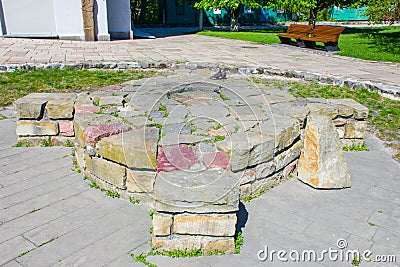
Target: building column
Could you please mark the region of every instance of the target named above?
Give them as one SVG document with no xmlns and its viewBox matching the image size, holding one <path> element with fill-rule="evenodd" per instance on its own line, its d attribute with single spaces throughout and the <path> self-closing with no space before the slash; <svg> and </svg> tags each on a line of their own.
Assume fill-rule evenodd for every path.
<svg viewBox="0 0 400 267">
<path fill-rule="evenodd" d="M 96 0 L 82 0 L 82 6 L 83 24 L 85 39 L 85 41 L 95 41 L 95 33 L 94 12 L 94 1 Z"/>
</svg>

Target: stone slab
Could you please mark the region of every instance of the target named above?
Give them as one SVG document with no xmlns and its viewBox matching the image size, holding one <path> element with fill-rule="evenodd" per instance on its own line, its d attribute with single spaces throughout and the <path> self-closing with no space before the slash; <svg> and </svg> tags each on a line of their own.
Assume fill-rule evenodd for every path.
<svg viewBox="0 0 400 267">
<path fill-rule="evenodd" d="M 181 234 L 199 235 L 216 236 L 234 236 L 235 234 L 237 219 L 236 214 L 223 214 L 219 215 L 205 214 L 200 215 L 184 214 L 174 215 L 173 226 L 174 233 Z"/>
<path fill-rule="evenodd" d="M 16 132 L 18 136 L 53 136 L 58 135 L 59 131 L 57 122 L 49 121 L 48 122 L 42 121 L 25 121 L 19 120 L 21 121 L 17 121 L 17 125 Z"/>
<path fill-rule="evenodd" d="M 126 188 L 126 171 L 125 167 L 109 161 L 95 157 L 91 157 L 85 154 L 85 158 L 86 170 L 95 176 L 119 188 L 124 189 Z"/>
</svg>

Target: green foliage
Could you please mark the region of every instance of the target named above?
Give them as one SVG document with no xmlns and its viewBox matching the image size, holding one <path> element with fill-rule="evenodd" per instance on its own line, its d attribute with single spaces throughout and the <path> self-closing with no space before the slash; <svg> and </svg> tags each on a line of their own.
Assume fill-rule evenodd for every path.
<svg viewBox="0 0 400 267">
<path fill-rule="evenodd" d="M 243 244 L 243 239 L 242 232 L 238 232 L 235 236 L 234 238 L 235 242 L 235 247 L 234 254 L 239 254 L 242 246 Z"/>
<path fill-rule="evenodd" d="M 48 139 L 45 139 L 41 141 L 41 147 L 50 147 L 52 146 L 51 139 L 49 136 Z"/>
<path fill-rule="evenodd" d="M 114 198 L 120 198 L 120 194 L 119 193 L 108 190 L 102 190 L 100 191 L 104 191 L 106 196 Z"/>
<path fill-rule="evenodd" d="M 357 2 L 358 4 L 367 6 L 368 8 L 365 15 L 367 15 L 372 22 L 379 23 L 386 22 L 393 23 L 400 20 L 400 0 L 362 0 Z"/>
<path fill-rule="evenodd" d="M 91 188 L 97 189 L 101 188 L 93 181 L 91 181 L 89 185 Z"/>
<path fill-rule="evenodd" d="M 140 79 L 154 75 L 154 72 L 147 72 L 134 70 L 120 71 L 91 70 L 59 69 L 37 69 L 39 70 L 26 71 L 28 70 L 0 73 L 0 107 L 7 106 L 16 100 L 30 93 L 37 92 L 37 93 L 52 92 L 73 92 L 76 90 L 94 90 L 101 87 L 116 84 L 135 79 Z"/>
<path fill-rule="evenodd" d="M 153 234 L 154 228 L 152 227 L 150 227 L 148 231 L 150 235 Z"/>
<path fill-rule="evenodd" d="M 22 257 L 30 252 L 30 250 L 28 250 L 26 251 L 21 253 L 17 256 L 18 258 Z"/>
<path fill-rule="evenodd" d="M 151 209 L 148 214 L 151 219 L 153 219 L 153 217 L 155 210 L 153 209 Z"/>
<path fill-rule="evenodd" d="M 221 99 L 225 101 L 226 101 L 231 99 L 227 97 L 222 93 L 219 94 L 219 95 Z"/>
<path fill-rule="evenodd" d="M 156 251 L 149 253 L 152 255 L 161 255 L 170 257 L 174 258 L 178 258 L 195 257 L 202 256 L 204 255 L 201 249 L 194 249 L 190 251 L 188 250 L 180 250 L 174 249 L 176 250 L 168 251 Z"/>
<path fill-rule="evenodd" d="M 130 196 L 129 199 L 130 203 L 135 204 L 139 204 L 140 202 L 140 200 L 139 199 L 135 199 L 135 198 Z"/>
<path fill-rule="evenodd" d="M 368 224 L 373 227 L 377 225 L 371 222 L 368 223 Z"/>
<path fill-rule="evenodd" d="M 168 113 L 166 105 L 165 105 L 161 103 L 160 103 L 159 107 L 159 111 L 160 111 L 164 113 L 164 117 L 168 117 L 169 113 Z"/>
<path fill-rule="evenodd" d="M 1 114 L 0 115 L 0 120 L 4 120 L 8 118 L 7 117 Z"/>
<path fill-rule="evenodd" d="M 68 138 L 65 142 L 64 146 L 67 147 L 73 147 L 73 144 Z"/>
<path fill-rule="evenodd" d="M 214 139 L 215 142 L 221 141 L 225 140 L 225 136 L 215 136 Z"/>
<path fill-rule="evenodd" d="M 357 257 L 353 258 L 352 263 L 353 266 L 359 266 L 360 265 L 362 260 L 360 256 L 355 256 Z"/>
<path fill-rule="evenodd" d="M 95 98 L 93 101 L 93 105 L 95 106 L 99 106 L 100 104 L 100 98 Z"/>
<path fill-rule="evenodd" d="M 148 261 L 147 260 L 147 255 L 142 253 L 143 254 L 141 254 L 137 256 L 136 257 L 133 253 L 129 255 L 132 257 L 133 257 L 135 262 L 143 263 L 145 265 L 149 267 L 157 267 L 157 266 L 153 264 Z"/>
<path fill-rule="evenodd" d="M 14 143 L 13 147 L 31 147 L 31 144 L 26 142 L 19 142 L 15 144 Z"/>
<path fill-rule="evenodd" d="M 211 127 L 215 130 L 221 129 L 223 126 L 219 123 L 213 127 Z"/>
<path fill-rule="evenodd" d="M 362 143 L 364 144 L 358 146 L 353 144 L 353 145 L 349 147 L 345 146 L 343 148 L 344 151 L 369 151 L 368 147 L 367 147 L 366 143 Z"/>
<path fill-rule="evenodd" d="M 248 196 L 244 197 L 243 201 L 246 202 L 250 202 L 250 201 L 259 197 L 265 193 L 265 189 L 261 189 L 261 190 L 255 193 Z M 271 188 L 272 188 L 275 186 L 273 185 Z"/>
</svg>

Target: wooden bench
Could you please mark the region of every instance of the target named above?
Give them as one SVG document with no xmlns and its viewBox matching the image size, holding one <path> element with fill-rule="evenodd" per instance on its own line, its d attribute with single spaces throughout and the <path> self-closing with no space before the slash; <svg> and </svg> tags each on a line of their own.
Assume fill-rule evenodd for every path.
<svg viewBox="0 0 400 267">
<path fill-rule="evenodd" d="M 311 32 L 312 30 L 312 26 L 310 25 L 295 24 L 291 24 L 288 29 L 286 33 L 278 34 L 279 40 L 280 38 L 281 43 L 286 44 L 290 44 L 295 43 L 290 39 L 296 39 L 296 41 L 303 37 L 304 37 L 308 36 Z"/>
<path fill-rule="evenodd" d="M 312 48 L 316 48 L 316 42 L 320 42 L 324 43 L 324 46 L 327 51 L 340 51 L 339 47 L 338 46 L 338 42 L 340 34 L 344 31 L 344 27 L 330 26 L 315 26 L 315 27 L 312 31 L 310 36 L 303 36 L 299 38 L 301 42 L 303 42 L 303 46 L 305 47 Z M 298 44 L 302 45 L 299 41 L 298 40 Z"/>
</svg>

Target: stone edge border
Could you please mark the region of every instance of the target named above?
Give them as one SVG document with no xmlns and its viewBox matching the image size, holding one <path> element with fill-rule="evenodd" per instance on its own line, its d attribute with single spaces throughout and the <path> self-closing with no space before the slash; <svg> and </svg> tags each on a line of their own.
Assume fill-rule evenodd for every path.
<svg viewBox="0 0 400 267">
<path fill-rule="evenodd" d="M 360 80 L 354 77 L 317 72 L 313 72 L 291 69 L 284 69 L 271 66 L 244 66 L 234 67 L 209 63 L 197 62 L 176 63 L 162 62 L 138 61 L 102 62 L 94 62 L 83 61 L 79 62 L 73 62 L 45 63 L 12 64 L 0 65 L 0 72 L 11 72 L 19 70 L 50 69 L 64 69 L 68 68 L 75 69 L 94 69 L 117 70 L 152 69 L 164 69 L 168 68 L 177 69 L 191 69 L 189 70 L 201 69 L 224 68 L 233 73 L 241 72 L 250 75 L 271 75 L 280 76 L 288 78 L 293 78 L 302 79 L 306 81 L 317 82 L 324 84 L 342 86 L 346 86 L 352 89 L 356 89 L 365 88 L 371 91 L 376 91 L 384 97 L 394 100 L 400 100 L 400 87 L 395 87 L 387 83 L 383 82 L 368 80 Z"/>
</svg>

